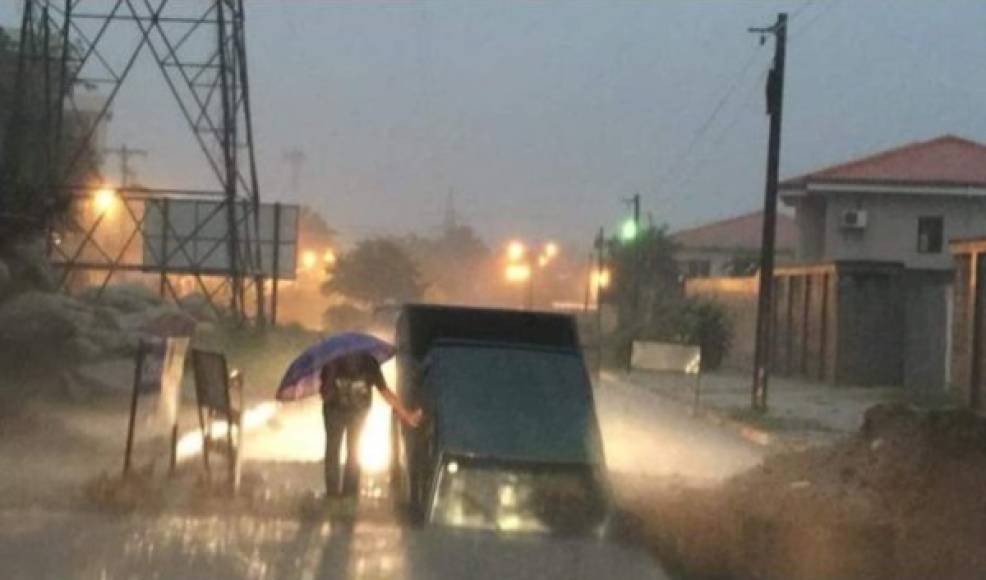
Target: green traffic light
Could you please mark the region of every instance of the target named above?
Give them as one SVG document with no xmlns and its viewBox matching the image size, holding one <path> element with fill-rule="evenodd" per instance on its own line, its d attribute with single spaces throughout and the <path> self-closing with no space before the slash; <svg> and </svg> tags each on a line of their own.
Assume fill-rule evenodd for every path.
<svg viewBox="0 0 986 580">
<path fill-rule="evenodd" d="M 637 235 L 637 225 L 635 221 L 631 218 L 626 220 L 622 225 L 621 230 L 621 239 L 624 241 L 631 241 L 635 239 Z"/>
</svg>

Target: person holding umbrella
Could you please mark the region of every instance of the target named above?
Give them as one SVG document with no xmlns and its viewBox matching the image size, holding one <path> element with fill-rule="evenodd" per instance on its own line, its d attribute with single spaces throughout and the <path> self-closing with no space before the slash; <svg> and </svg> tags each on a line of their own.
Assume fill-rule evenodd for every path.
<svg viewBox="0 0 986 580">
<path fill-rule="evenodd" d="M 359 438 L 372 400 L 372 389 L 376 389 L 404 423 L 415 428 L 422 422 L 421 409 L 408 410 L 387 384 L 379 367 L 396 353 L 392 345 L 371 335 L 350 332 L 333 335 L 310 347 L 289 366 L 275 396 L 281 401 L 290 401 L 320 393 L 323 400 L 323 414 L 326 438 L 325 467 L 327 496 L 354 496 L 358 494 L 360 474 L 358 459 Z M 347 441 L 347 458 L 340 491 L 339 455 L 343 434 Z"/>
<path fill-rule="evenodd" d="M 342 475 L 341 495 L 345 497 L 357 496 L 359 490 L 360 470 L 358 460 L 359 440 L 372 400 L 372 389 L 376 388 L 383 398 L 393 409 L 402 422 L 416 428 L 422 420 L 422 410 L 408 410 L 388 386 L 376 359 L 368 353 L 356 353 L 333 360 L 322 367 L 320 378 L 326 439 L 325 464 L 325 480 L 328 495 L 339 495 L 339 455 L 343 434 L 346 438 L 346 463 Z"/>
</svg>

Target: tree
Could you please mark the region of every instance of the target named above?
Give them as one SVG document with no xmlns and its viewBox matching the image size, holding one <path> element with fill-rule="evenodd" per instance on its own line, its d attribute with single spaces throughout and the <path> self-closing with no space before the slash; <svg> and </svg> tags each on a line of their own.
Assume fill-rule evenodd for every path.
<svg viewBox="0 0 986 580">
<path fill-rule="evenodd" d="M 394 241 L 384 238 L 376 238 L 362 241 L 351 251 L 340 256 L 334 268 L 332 278 L 323 285 L 323 292 L 327 294 L 337 293 L 353 301 L 369 307 L 378 306 L 391 301 L 400 303 L 419 299 L 425 289 L 416 262 Z"/>
<path fill-rule="evenodd" d="M 612 275 L 612 285 L 603 297 L 604 301 L 616 305 L 621 327 L 643 327 L 650 323 L 649 314 L 662 302 L 678 297 L 680 293 L 677 266 L 674 260 L 674 243 L 667 235 L 666 227 L 651 226 L 638 232 L 632 240 L 626 241 L 616 237 L 606 241 Z"/>
<path fill-rule="evenodd" d="M 20 72 L 19 41 L 15 41 L 7 32 L 0 30 L 0 131 L 4 132 L 0 145 L 0 247 L 16 240 L 38 238 L 55 221 L 64 216 L 69 209 L 71 192 L 63 185 L 86 183 L 97 173 L 99 157 L 88 138 L 92 122 L 85 113 L 63 105 L 72 87 L 59 87 L 59 82 L 45 82 L 45 59 L 42 47 L 29 45 L 30 54 L 24 60 L 23 76 Z M 48 55 L 60 55 L 62 51 L 61 39 L 51 39 Z M 66 78 L 74 78 L 79 65 L 74 60 L 66 67 Z M 54 130 L 58 116 L 62 119 L 60 135 Z M 79 48 L 71 45 L 68 52 L 77 55 Z"/>
<path fill-rule="evenodd" d="M 302 205 L 299 212 L 298 225 L 299 244 L 303 247 L 330 247 L 334 245 L 337 233 L 325 220 L 318 211 L 306 205 Z"/>
<path fill-rule="evenodd" d="M 701 347 L 702 370 L 714 370 L 720 367 L 732 344 L 734 329 L 733 323 L 726 308 L 716 302 L 702 298 L 693 298 L 680 297 L 655 305 L 655 311 L 650 314 L 651 323 L 643 330 L 639 339 L 695 345 Z"/>
<path fill-rule="evenodd" d="M 484 281 L 488 280 L 486 269 L 489 264 L 490 250 L 469 225 L 458 225 L 444 230 L 440 236 L 429 237 L 410 235 L 400 239 L 399 243 L 420 267 L 430 286 L 444 302 L 478 302 Z"/>
</svg>

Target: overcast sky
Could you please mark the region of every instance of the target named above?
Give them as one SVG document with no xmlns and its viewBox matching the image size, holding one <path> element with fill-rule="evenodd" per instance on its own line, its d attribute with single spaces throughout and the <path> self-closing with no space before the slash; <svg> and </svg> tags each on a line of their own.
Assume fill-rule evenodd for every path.
<svg viewBox="0 0 986 580">
<path fill-rule="evenodd" d="M 300 201 L 314 206 L 347 238 L 432 228 L 440 222 L 450 188 L 461 216 L 493 244 L 509 236 L 588 242 L 600 224 L 612 229 L 626 211 L 620 199 L 641 192 L 645 212 L 673 229 L 756 209 L 762 202 L 767 124 L 762 83 L 773 50 L 771 41 L 762 47 L 746 27 L 771 24 L 780 9 L 791 13 L 782 158 L 782 177 L 902 143 L 951 132 L 986 142 L 985 2 L 888 1 L 576 2 L 351 2 L 250 0 L 247 5 L 250 70 L 262 192 L 266 200 Z M 144 58 L 121 94 L 109 132 L 110 143 L 147 148 L 152 156 L 136 163 L 142 183 L 160 187 L 214 185 L 152 63 Z M 285 151 L 297 147 L 307 153 L 300 192 L 290 193 Z M 17 21 L 13 0 L 0 13 L 4 26 Z"/>
</svg>

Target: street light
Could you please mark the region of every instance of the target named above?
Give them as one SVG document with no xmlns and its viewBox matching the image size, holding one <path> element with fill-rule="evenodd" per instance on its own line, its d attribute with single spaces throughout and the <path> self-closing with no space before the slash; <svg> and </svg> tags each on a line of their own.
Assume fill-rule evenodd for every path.
<svg viewBox="0 0 986 580">
<path fill-rule="evenodd" d="M 95 191 L 93 197 L 93 205 L 96 211 L 100 216 L 108 214 L 112 212 L 118 202 L 118 196 L 116 191 L 108 186 L 104 186 Z"/>
<path fill-rule="evenodd" d="M 326 249 L 323 254 L 323 261 L 328 265 L 333 265 L 337 262 L 337 257 L 335 253 L 332 249 Z"/>
<path fill-rule="evenodd" d="M 556 242 L 548 242 L 545 246 L 543 256 L 548 260 L 550 260 L 557 256 L 559 252 L 559 248 Z"/>
<path fill-rule="evenodd" d="M 592 286 L 598 289 L 605 289 L 609 287 L 611 280 L 611 274 L 608 268 L 597 269 L 592 270 L 591 277 L 591 282 Z"/>
<path fill-rule="evenodd" d="M 526 247 L 521 241 L 515 240 L 509 243 L 507 247 L 507 259 L 512 262 L 517 262 L 523 259 L 526 253 Z"/>
<path fill-rule="evenodd" d="M 506 267 L 505 273 L 505 277 L 508 282 L 518 283 L 528 281 L 531 276 L 531 269 L 529 265 L 525 263 L 520 264 L 511 264 Z"/>
<path fill-rule="evenodd" d="M 302 255 L 302 264 L 304 269 L 309 270 L 314 269 L 317 263 L 318 259 L 315 251 L 311 250 L 306 250 Z"/>
<path fill-rule="evenodd" d="M 527 246 L 521 240 L 513 240 L 507 245 L 506 254 L 507 263 L 504 273 L 505 280 L 510 283 L 526 283 L 526 291 L 525 304 L 528 309 L 533 307 L 533 281 L 536 268 L 541 269 L 545 268 L 560 252 L 558 244 L 552 241 L 545 243 L 540 253 L 535 256 L 528 256 Z"/>
</svg>

